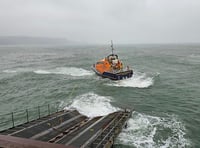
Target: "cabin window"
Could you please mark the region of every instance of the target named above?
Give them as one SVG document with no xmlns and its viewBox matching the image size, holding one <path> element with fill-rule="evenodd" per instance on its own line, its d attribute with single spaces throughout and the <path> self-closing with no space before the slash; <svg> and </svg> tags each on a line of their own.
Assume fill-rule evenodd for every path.
<svg viewBox="0 0 200 148">
<path fill-rule="evenodd" d="M 104 64 L 104 62 L 97 62 L 97 64 Z"/>
</svg>

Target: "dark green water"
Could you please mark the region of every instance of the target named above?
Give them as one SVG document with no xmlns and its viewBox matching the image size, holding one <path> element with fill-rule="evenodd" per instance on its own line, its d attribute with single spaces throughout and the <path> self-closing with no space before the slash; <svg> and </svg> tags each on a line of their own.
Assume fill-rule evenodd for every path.
<svg viewBox="0 0 200 148">
<path fill-rule="evenodd" d="M 109 46 L 59 46 L 49 47 L 45 46 L 41 47 L 33 46 L 14 46 L 0 47 L 0 114 L 6 113 L 24 108 L 60 101 L 62 106 L 70 108 L 71 107 L 77 108 L 80 112 L 89 116 L 103 115 L 114 111 L 122 107 L 134 108 L 135 111 L 128 123 L 128 128 L 121 133 L 117 139 L 116 144 L 123 147 L 199 147 L 200 143 L 200 49 L 200 45 L 122 45 L 116 47 L 116 52 L 125 64 L 129 64 L 135 71 L 133 78 L 116 82 L 106 79 L 101 79 L 92 72 L 90 68 L 94 62 L 110 53 Z"/>
</svg>

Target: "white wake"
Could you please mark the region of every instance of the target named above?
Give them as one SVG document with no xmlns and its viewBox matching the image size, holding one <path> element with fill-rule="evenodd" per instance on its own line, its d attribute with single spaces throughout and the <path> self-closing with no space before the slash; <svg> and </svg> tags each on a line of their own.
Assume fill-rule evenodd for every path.
<svg viewBox="0 0 200 148">
<path fill-rule="evenodd" d="M 132 77 L 130 78 L 117 81 L 112 81 L 111 83 L 107 84 L 107 85 L 119 87 L 127 87 L 142 88 L 147 88 L 153 85 L 154 83 L 154 77 L 149 77 L 144 73 L 134 73 Z"/>
</svg>

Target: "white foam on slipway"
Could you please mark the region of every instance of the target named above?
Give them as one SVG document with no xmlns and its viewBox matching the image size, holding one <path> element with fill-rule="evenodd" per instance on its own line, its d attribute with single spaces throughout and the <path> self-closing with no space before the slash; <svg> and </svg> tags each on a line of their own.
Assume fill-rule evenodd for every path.
<svg viewBox="0 0 200 148">
<path fill-rule="evenodd" d="M 120 109 L 111 105 L 111 99 L 110 97 L 100 96 L 92 92 L 91 92 L 79 96 L 75 98 L 69 106 L 65 107 L 65 109 L 75 109 L 79 111 L 80 113 L 89 117 L 93 117 L 106 115 L 108 114 L 116 111 Z"/>
<path fill-rule="evenodd" d="M 107 84 L 107 85 L 119 87 L 127 87 L 142 88 L 147 88 L 153 85 L 154 83 L 154 78 L 152 77 L 147 77 L 145 73 L 141 74 L 143 73 L 134 73 L 132 77 L 130 78 L 117 81 L 114 81 L 109 84 Z"/>
<path fill-rule="evenodd" d="M 171 116 L 164 118 L 146 115 L 135 112 L 132 116 L 134 116 L 128 121 L 127 126 L 127 128 L 122 131 L 118 137 L 118 143 L 123 144 L 121 145 L 133 146 L 138 148 L 149 147 L 147 148 L 159 147 L 163 148 L 174 147 L 186 147 L 190 145 L 190 144 L 189 140 L 184 138 L 185 132 L 185 128 L 183 124 L 179 121 L 178 121 L 176 117 L 172 116 Z"/>
<path fill-rule="evenodd" d="M 71 67 L 58 67 L 58 68 L 47 70 L 38 70 L 34 71 L 34 73 L 39 74 L 61 74 L 65 75 L 78 76 L 85 76 L 94 74 L 92 72 L 81 68 Z"/>
</svg>

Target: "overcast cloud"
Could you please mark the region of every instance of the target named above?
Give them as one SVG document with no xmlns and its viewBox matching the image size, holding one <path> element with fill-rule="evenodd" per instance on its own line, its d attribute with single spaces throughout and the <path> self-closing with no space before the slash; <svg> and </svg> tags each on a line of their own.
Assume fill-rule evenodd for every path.
<svg viewBox="0 0 200 148">
<path fill-rule="evenodd" d="M 92 43 L 108 43 L 111 39 L 118 43 L 166 43 L 171 42 L 175 43 L 190 42 L 200 42 L 200 0 L 0 0 L 0 36 L 29 36 L 52 37 L 56 37 L 66 38 L 73 41 Z"/>
</svg>

